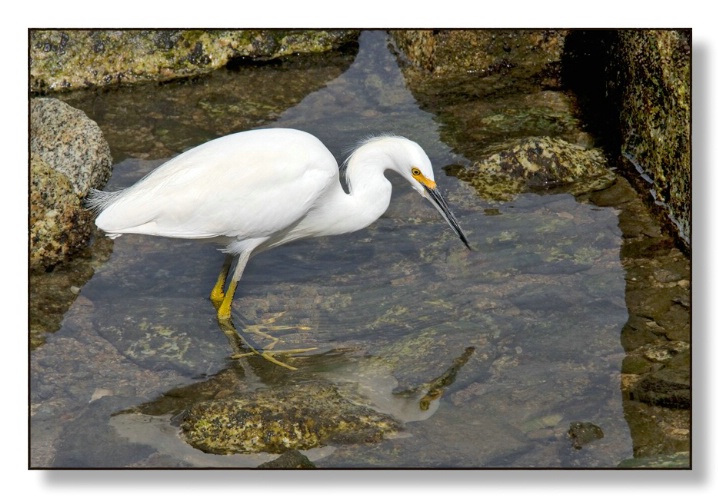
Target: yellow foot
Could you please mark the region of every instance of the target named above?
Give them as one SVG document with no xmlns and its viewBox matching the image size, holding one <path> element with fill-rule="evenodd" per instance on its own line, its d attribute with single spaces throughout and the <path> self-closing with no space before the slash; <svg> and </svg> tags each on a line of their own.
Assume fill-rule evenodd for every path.
<svg viewBox="0 0 718 496">
<path fill-rule="evenodd" d="M 224 300 L 225 294 L 223 289 L 215 287 L 210 294 L 210 299 L 212 303 L 216 310 L 219 310 L 220 306 Z"/>
<path fill-rule="evenodd" d="M 231 321 L 232 298 L 227 295 L 221 300 L 216 303 L 213 299 L 213 303 L 217 311 L 217 317 L 220 322 Z"/>
<path fill-rule="evenodd" d="M 231 324 L 231 307 L 227 307 L 221 304 L 220 304 L 217 309 L 217 317 L 220 322 L 220 323 L 225 322 L 230 322 Z"/>
<path fill-rule="evenodd" d="M 232 261 L 233 257 L 228 255 L 226 257 L 219 275 L 215 284 L 210 294 L 210 298 L 216 310 L 219 310 L 220 306 L 225 298 L 224 288 Z"/>
</svg>

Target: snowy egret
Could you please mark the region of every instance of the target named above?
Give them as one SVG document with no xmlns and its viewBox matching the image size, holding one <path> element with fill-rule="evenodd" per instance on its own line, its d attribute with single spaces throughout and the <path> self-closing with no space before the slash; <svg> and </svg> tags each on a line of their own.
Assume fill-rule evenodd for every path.
<svg viewBox="0 0 718 496">
<path fill-rule="evenodd" d="M 414 189 L 433 204 L 468 248 L 469 244 L 457 221 L 437 189 L 430 160 L 419 145 L 403 137 L 393 136 L 374 137 L 363 142 L 347 158 L 345 175 L 348 193 L 341 186 L 337 161 L 327 148 L 313 135 L 294 129 L 264 129 L 236 133 L 207 142 L 170 160 L 130 187 L 116 192 L 91 191 L 87 206 L 99 212 L 95 224 L 112 238 L 129 233 L 189 239 L 215 239 L 225 244 L 226 259 L 210 296 L 220 321 L 229 320 L 235 290 L 250 257 L 265 250 L 302 238 L 353 232 L 368 226 L 379 218 L 389 206 L 392 187 L 384 172 L 391 169 L 406 179 Z M 225 284 L 235 256 L 237 260 L 231 280 Z"/>
</svg>

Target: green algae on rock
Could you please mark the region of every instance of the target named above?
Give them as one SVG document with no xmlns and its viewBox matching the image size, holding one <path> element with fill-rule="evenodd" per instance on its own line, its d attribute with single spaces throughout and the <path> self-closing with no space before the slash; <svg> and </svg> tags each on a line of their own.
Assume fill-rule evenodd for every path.
<svg viewBox="0 0 718 496">
<path fill-rule="evenodd" d="M 555 72 L 563 52 L 563 44 L 566 31 L 551 29 L 446 29 L 444 30 L 395 30 L 391 32 L 393 38 L 409 62 L 414 66 L 439 76 L 463 74 L 487 76 L 493 74 L 517 73 L 526 78 Z"/>
<path fill-rule="evenodd" d="M 609 153 L 615 154 L 622 169 L 644 200 L 657 206 L 653 211 L 665 225 L 670 226 L 673 234 L 684 249 L 690 249 L 691 205 L 691 77 L 692 35 L 690 29 L 608 29 L 604 30 L 574 30 L 566 38 L 566 52 L 564 60 L 564 80 L 577 95 L 582 104 L 581 112 L 588 128 L 605 144 Z"/>
<path fill-rule="evenodd" d="M 254 60 L 269 60 L 298 53 L 317 53 L 331 50 L 356 39 L 358 32 L 349 30 L 130 30 L 30 30 L 30 91 L 42 92 L 153 81 L 161 81 L 198 76 L 224 66 L 232 59 L 244 57 Z"/>
<path fill-rule="evenodd" d="M 684 241 L 691 240 L 691 57 L 690 33 L 686 30 L 619 30 L 616 57 L 623 62 L 616 75 L 624 81 L 619 87 L 622 92 L 621 131 L 623 138 L 621 149 L 623 155 L 640 173 L 649 178 L 650 192 L 659 205 L 664 205 Z"/>
<path fill-rule="evenodd" d="M 307 383 L 270 390 L 258 390 L 242 397 L 203 402 L 193 405 L 183 414 L 181 426 L 183 435 L 189 444 L 205 452 L 219 454 L 268 452 L 281 453 L 294 449 L 304 450 L 333 443 L 340 444 L 354 444 L 380 441 L 386 434 L 394 433 L 401 429 L 400 423 L 393 418 L 364 406 L 359 406 L 346 400 L 335 386 L 318 383 Z"/>
<path fill-rule="evenodd" d="M 509 200 L 517 194 L 528 190 L 541 191 L 567 185 L 576 186 L 569 191 L 575 194 L 601 189 L 613 182 L 614 174 L 606 167 L 607 161 L 599 149 L 587 149 L 558 138 L 544 137 L 530 137 L 506 142 L 487 149 L 485 158 L 476 162 L 469 168 L 462 168 L 456 171 L 456 176 L 474 186 L 479 194 L 486 199 L 501 201 Z"/>
</svg>

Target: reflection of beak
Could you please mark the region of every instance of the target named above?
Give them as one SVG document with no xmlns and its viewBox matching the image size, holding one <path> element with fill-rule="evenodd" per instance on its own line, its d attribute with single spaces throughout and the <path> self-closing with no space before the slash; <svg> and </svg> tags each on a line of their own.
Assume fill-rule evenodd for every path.
<svg viewBox="0 0 718 496">
<path fill-rule="evenodd" d="M 432 187 L 425 185 L 423 186 L 428 194 L 427 198 L 437 209 L 441 214 L 444 219 L 448 222 L 452 229 L 460 238 L 469 250 L 471 249 L 466 237 L 460 227 L 456 219 L 436 187 Z"/>
</svg>

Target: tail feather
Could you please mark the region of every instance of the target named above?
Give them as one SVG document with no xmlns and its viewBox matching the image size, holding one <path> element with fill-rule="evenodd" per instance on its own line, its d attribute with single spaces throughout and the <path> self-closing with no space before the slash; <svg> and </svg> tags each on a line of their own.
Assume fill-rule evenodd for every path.
<svg viewBox="0 0 718 496">
<path fill-rule="evenodd" d="M 91 189 L 84 201 L 84 206 L 98 215 L 100 214 L 116 200 L 122 191 L 107 192 L 95 189 Z M 112 239 L 119 237 L 122 234 L 114 233 L 106 233 L 107 236 Z"/>
<path fill-rule="evenodd" d="M 85 207 L 94 212 L 99 214 L 111 204 L 112 204 L 122 191 L 107 192 L 95 189 L 91 189 L 88 194 L 84 202 Z"/>
</svg>

